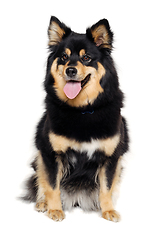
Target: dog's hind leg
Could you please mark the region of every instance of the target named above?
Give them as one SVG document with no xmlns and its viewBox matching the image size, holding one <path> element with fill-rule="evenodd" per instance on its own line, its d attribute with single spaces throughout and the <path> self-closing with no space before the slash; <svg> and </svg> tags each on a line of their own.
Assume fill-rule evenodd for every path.
<svg viewBox="0 0 160 240">
<path fill-rule="evenodd" d="M 37 181 L 38 189 L 36 206 L 36 210 L 44 212 L 47 211 L 47 216 L 56 221 L 61 221 L 63 220 L 65 216 L 63 211 L 62 208 L 61 200 L 60 195 L 60 182 L 62 175 L 62 166 L 61 162 L 57 160 L 58 167 L 56 177 L 56 181 L 54 189 L 50 184 L 48 178 L 43 160 L 41 155 L 40 153 L 37 162 Z"/>
</svg>

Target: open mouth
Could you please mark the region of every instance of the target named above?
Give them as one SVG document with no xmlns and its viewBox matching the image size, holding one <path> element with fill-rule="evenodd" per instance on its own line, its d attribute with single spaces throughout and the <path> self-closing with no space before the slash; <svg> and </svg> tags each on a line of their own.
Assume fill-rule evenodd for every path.
<svg viewBox="0 0 160 240">
<path fill-rule="evenodd" d="M 76 81 L 72 80 L 68 81 L 67 82 L 63 89 L 63 90 L 65 94 L 69 99 L 73 99 L 78 95 L 82 88 L 86 85 L 90 78 L 90 75 L 92 74 L 88 74 L 84 80 L 80 81 Z"/>
<path fill-rule="evenodd" d="M 82 88 L 86 85 L 90 78 L 90 75 L 92 74 L 88 74 L 85 79 L 81 81 L 81 86 Z"/>
</svg>

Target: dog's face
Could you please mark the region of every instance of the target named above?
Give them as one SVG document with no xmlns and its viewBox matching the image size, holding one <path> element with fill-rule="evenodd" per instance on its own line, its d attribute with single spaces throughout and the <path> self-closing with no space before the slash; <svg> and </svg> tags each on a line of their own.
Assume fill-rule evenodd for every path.
<svg viewBox="0 0 160 240">
<path fill-rule="evenodd" d="M 49 37 L 49 46 L 51 50 L 51 54 L 49 58 L 48 69 L 50 76 L 50 85 L 60 100 L 67 103 L 71 106 L 78 107 L 82 107 L 88 104 L 92 104 L 99 95 L 104 92 L 103 84 L 102 83 L 103 79 L 106 74 L 107 70 L 103 63 L 104 61 L 104 50 L 109 54 L 111 50 L 112 46 L 112 41 L 113 35 L 111 31 L 107 20 L 103 19 L 96 24 L 91 27 L 92 28 L 87 29 L 86 34 L 78 34 L 73 32 L 56 18 L 52 16 L 50 23 L 48 31 Z"/>
</svg>

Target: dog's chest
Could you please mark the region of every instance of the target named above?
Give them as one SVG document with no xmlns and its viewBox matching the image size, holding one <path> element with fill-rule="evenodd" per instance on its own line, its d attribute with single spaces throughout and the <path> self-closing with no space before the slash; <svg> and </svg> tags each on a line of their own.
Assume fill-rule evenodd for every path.
<svg viewBox="0 0 160 240">
<path fill-rule="evenodd" d="M 78 151 L 81 153 L 86 153 L 89 159 L 90 159 L 95 152 L 100 150 L 101 148 L 101 146 L 100 141 L 96 140 L 91 140 L 91 142 L 84 142 L 80 144 L 78 148 L 77 148 L 76 144 L 75 147 L 73 144 L 72 148 L 73 150 Z"/>
<path fill-rule="evenodd" d="M 114 152 L 116 148 L 119 143 L 120 139 L 120 134 L 117 134 L 112 137 L 104 139 L 93 139 L 89 142 L 79 142 L 73 139 L 66 138 L 66 137 L 55 134 L 51 132 L 50 131 L 49 138 L 50 142 L 52 147 L 54 151 L 59 152 L 63 152 L 65 153 L 70 149 L 77 151 L 81 153 L 86 153 L 89 158 L 91 158 L 93 154 L 97 151 L 99 151 L 104 152 L 106 156 L 111 156 Z"/>
</svg>

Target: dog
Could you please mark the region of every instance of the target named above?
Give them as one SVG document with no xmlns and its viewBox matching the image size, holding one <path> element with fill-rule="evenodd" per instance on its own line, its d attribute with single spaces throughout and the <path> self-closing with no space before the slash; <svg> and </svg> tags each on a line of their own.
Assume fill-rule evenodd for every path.
<svg viewBox="0 0 160 240">
<path fill-rule="evenodd" d="M 129 148 L 128 128 L 125 119 L 121 115 L 121 109 L 123 106 L 123 94 L 119 87 L 118 77 L 114 63 L 111 54 L 113 46 L 113 33 L 107 20 L 103 19 L 98 22 L 86 30 L 86 34 L 79 34 L 74 32 L 57 18 L 52 16 L 50 20 L 48 31 L 48 37 L 49 55 L 47 63 L 44 87 L 46 92 L 45 105 L 45 111 L 37 127 L 35 139 L 35 143 L 37 150 L 37 155 L 31 165 L 34 169 L 34 173 L 27 181 L 27 192 L 23 199 L 31 202 L 35 202 L 36 211 L 47 212 L 48 217 L 56 221 L 62 221 L 65 217 L 64 211 L 69 210 L 77 206 L 86 211 L 100 211 L 104 219 L 116 222 L 120 221 L 120 215 L 114 208 L 113 196 L 117 189 L 120 181 L 123 168 L 122 163 L 122 158 Z"/>
</svg>

